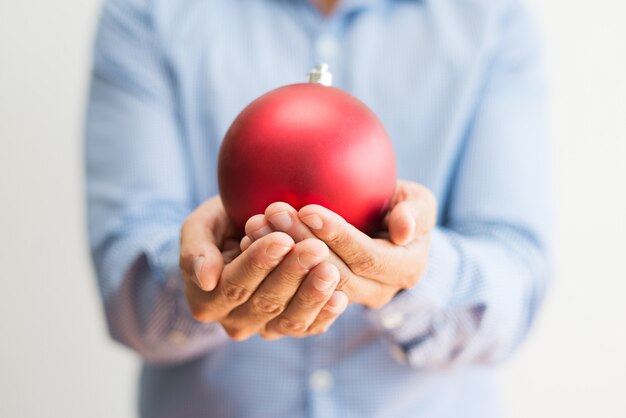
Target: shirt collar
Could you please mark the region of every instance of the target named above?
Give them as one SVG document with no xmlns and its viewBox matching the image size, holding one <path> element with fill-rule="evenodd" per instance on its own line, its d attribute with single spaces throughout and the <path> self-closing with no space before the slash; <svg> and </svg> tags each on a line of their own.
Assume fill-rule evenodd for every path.
<svg viewBox="0 0 626 418">
<path fill-rule="evenodd" d="M 367 9 L 378 6 L 386 2 L 411 1 L 421 1 L 419 0 L 340 0 L 338 7 L 338 11 L 345 13 L 353 11 L 360 9 Z M 305 0 L 303 1 L 310 2 L 310 0 Z"/>
</svg>

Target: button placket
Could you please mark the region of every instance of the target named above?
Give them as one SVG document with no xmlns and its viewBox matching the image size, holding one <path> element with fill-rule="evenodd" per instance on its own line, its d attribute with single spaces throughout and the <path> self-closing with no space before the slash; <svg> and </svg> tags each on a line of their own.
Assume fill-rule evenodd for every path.
<svg viewBox="0 0 626 418">
<path fill-rule="evenodd" d="M 325 369 L 318 369 L 313 371 L 309 377 L 309 385 L 310 389 L 317 393 L 327 393 L 333 388 L 334 384 L 334 380 L 333 376 L 331 372 Z"/>
<path fill-rule="evenodd" d="M 400 311 L 392 311 L 382 314 L 381 321 L 382 326 L 386 329 L 391 330 L 395 329 L 399 327 L 404 323 L 405 319 L 405 314 Z"/>
<path fill-rule="evenodd" d="M 324 62 L 328 62 L 334 60 L 338 54 L 340 48 L 338 39 L 334 36 L 329 34 L 322 34 L 315 40 L 315 51 L 318 58 L 319 59 Z"/>
</svg>

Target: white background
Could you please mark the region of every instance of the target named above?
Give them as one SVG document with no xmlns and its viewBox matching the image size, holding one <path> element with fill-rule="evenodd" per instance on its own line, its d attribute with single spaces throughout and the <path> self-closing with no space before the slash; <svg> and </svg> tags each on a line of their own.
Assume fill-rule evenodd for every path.
<svg viewBox="0 0 626 418">
<path fill-rule="evenodd" d="M 0 1 L 0 417 L 135 417 L 137 361 L 132 353 L 110 342 L 107 336 L 86 249 L 82 187 L 81 133 L 91 42 L 99 4 L 97 0 L 31 1 Z M 533 333 L 514 358 L 502 368 L 502 393 L 511 417 L 626 417 L 626 244 L 626 28 L 624 3 L 616 0 L 576 1 L 532 0 L 532 5 L 544 27 L 553 91 L 552 108 L 559 214 L 558 274 L 552 294 Z"/>
</svg>

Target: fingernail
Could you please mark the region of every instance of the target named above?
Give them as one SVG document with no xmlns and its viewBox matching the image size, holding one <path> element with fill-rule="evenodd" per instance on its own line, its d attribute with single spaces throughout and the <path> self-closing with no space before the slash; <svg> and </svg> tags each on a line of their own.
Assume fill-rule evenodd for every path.
<svg viewBox="0 0 626 418">
<path fill-rule="evenodd" d="M 266 253 L 270 258 L 275 259 L 282 258 L 292 249 L 289 247 L 278 244 L 274 244 L 270 246 L 267 248 Z"/>
<path fill-rule="evenodd" d="M 264 226 L 252 232 L 251 234 L 254 239 L 257 240 L 271 233 L 272 231 L 270 227 L 266 225 L 264 225 Z"/>
<path fill-rule="evenodd" d="M 413 240 L 415 236 L 416 228 L 416 222 L 413 216 L 411 216 L 410 215 L 408 224 L 409 226 L 409 233 L 407 237 L 407 242 L 409 242 Z"/>
<path fill-rule="evenodd" d="M 318 291 L 322 292 L 326 292 L 338 283 L 336 280 L 332 280 L 328 281 L 323 278 L 318 276 L 314 276 L 312 279 L 312 284 Z"/>
<path fill-rule="evenodd" d="M 284 231 L 290 229 L 292 225 L 292 221 L 291 217 L 288 212 L 278 212 L 270 217 L 269 220 L 274 226 L 280 230 Z"/>
<path fill-rule="evenodd" d="M 193 266 L 194 268 L 194 273 L 196 277 L 198 282 L 203 290 L 210 291 L 216 286 L 212 283 L 206 283 L 202 280 L 201 275 L 202 268 L 205 261 L 205 257 L 201 255 L 195 258 Z"/>
<path fill-rule="evenodd" d="M 199 255 L 201 256 L 196 257 L 194 261 L 193 268 L 194 266 L 194 272 L 197 278 L 200 279 L 200 273 L 205 260 L 205 256 Z"/>
<path fill-rule="evenodd" d="M 312 229 L 317 230 L 321 229 L 323 226 L 323 222 L 320 216 L 316 214 L 312 214 L 302 218 L 302 220 L 308 227 Z"/>
<path fill-rule="evenodd" d="M 315 266 L 321 262 L 323 257 L 318 256 L 307 252 L 302 252 L 298 257 L 298 261 L 301 266 L 306 269 L 310 269 Z"/>
</svg>

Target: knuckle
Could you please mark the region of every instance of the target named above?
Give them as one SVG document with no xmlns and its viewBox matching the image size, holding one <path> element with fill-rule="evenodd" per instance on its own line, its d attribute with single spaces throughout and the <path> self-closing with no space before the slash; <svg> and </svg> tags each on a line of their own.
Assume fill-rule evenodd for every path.
<svg viewBox="0 0 626 418">
<path fill-rule="evenodd" d="M 256 275 L 260 273 L 264 272 L 268 270 L 268 265 L 263 260 L 260 256 L 260 252 L 257 252 L 255 256 L 249 258 L 248 262 L 246 264 L 248 271 L 251 275 Z"/>
<path fill-rule="evenodd" d="M 223 296 L 230 302 L 235 303 L 241 303 L 248 299 L 252 292 L 248 289 L 241 285 L 230 282 L 225 282 L 223 286 L 221 286 Z"/>
<path fill-rule="evenodd" d="M 348 237 L 346 230 L 346 221 L 342 219 L 339 221 L 331 221 L 331 226 L 330 224 L 325 234 L 324 241 L 332 247 L 344 245 Z"/>
<path fill-rule="evenodd" d="M 288 268 L 281 268 L 279 273 L 280 278 L 280 282 L 285 284 L 287 286 L 298 286 L 302 281 L 303 276 L 306 274 L 306 270 L 299 265 L 297 266 L 292 266 Z"/>
<path fill-rule="evenodd" d="M 328 330 L 329 326 L 316 325 L 316 326 L 309 327 L 308 334 L 313 335 L 318 335 L 326 333 Z"/>
<path fill-rule="evenodd" d="M 266 314 L 277 315 L 284 311 L 285 307 L 284 303 L 272 297 L 265 295 L 259 295 L 252 298 L 252 305 L 255 310 L 262 313 Z"/>
<path fill-rule="evenodd" d="M 233 340 L 238 341 L 242 341 L 247 339 L 251 336 L 249 332 L 248 332 L 243 328 L 237 326 L 231 325 L 227 326 L 223 325 L 224 329 L 229 337 Z"/>
<path fill-rule="evenodd" d="M 190 311 L 192 316 L 196 321 L 204 323 L 208 322 L 214 319 L 208 310 L 196 304 L 190 304 Z"/>
<path fill-rule="evenodd" d="M 336 290 L 341 290 L 349 286 L 350 282 L 350 277 L 351 275 L 349 269 L 343 266 L 342 266 L 338 268 L 340 277 L 339 282 L 336 287 Z"/>
<path fill-rule="evenodd" d="M 325 241 L 332 247 L 342 246 L 345 241 L 345 236 L 343 232 L 335 229 L 328 231 L 325 237 Z"/>
<path fill-rule="evenodd" d="M 302 308 L 307 309 L 311 309 L 316 307 L 323 303 L 328 299 L 329 295 L 324 294 L 316 289 L 306 289 L 302 288 L 297 294 L 298 303 Z"/>
<path fill-rule="evenodd" d="M 301 320 L 297 320 L 289 318 L 282 318 L 278 323 L 279 328 L 288 332 L 293 333 L 300 333 L 306 330 L 307 324 Z"/>
<path fill-rule="evenodd" d="M 376 269 L 377 264 L 375 258 L 371 254 L 367 253 L 360 253 L 355 257 L 353 262 L 350 263 L 350 267 L 353 272 L 358 275 L 363 275 L 371 272 Z"/>
</svg>

